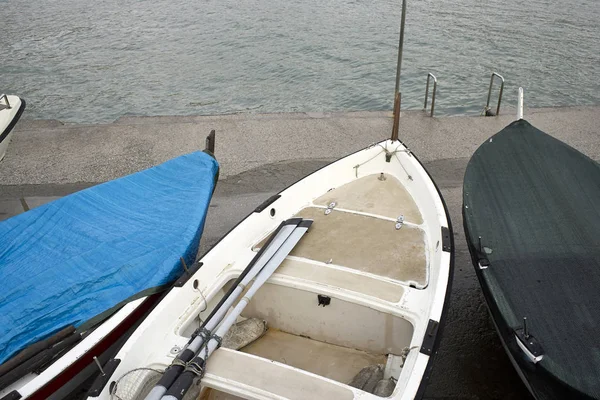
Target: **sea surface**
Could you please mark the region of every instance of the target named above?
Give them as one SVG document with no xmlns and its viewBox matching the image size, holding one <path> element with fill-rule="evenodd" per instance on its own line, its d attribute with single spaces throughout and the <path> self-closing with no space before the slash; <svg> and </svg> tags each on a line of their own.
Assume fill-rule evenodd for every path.
<svg viewBox="0 0 600 400">
<path fill-rule="evenodd" d="M 178 115 L 280 112 L 381 110 L 392 109 L 395 80 L 401 0 L 102 0 L 0 0 L 0 92 L 17 94 L 27 100 L 26 118 L 43 118 L 82 123 L 110 122 L 124 115 Z M 506 79 L 503 105 L 515 105 L 518 86 L 525 87 L 525 104 L 531 107 L 587 105 L 600 105 L 600 0 L 408 0 L 401 87 L 404 109 L 422 109 L 428 71 L 438 76 L 436 115 L 479 114 L 485 104 L 491 71 L 496 71 Z"/>
</svg>

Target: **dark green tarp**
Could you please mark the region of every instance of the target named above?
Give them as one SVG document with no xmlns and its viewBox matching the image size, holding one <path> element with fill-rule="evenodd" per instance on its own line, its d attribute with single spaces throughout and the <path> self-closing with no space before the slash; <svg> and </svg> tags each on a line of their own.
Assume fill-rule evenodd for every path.
<svg viewBox="0 0 600 400">
<path fill-rule="evenodd" d="M 543 387 L 545 380 L 535 380 L 541 376 L 553 380 L 573 394 L 600 399 L 600 167 L 598 163 L 558 140 L 537 129 L 522 119 L 511 124 L 480 146 L 468 164 L 464 178 L 463 209 L 467 239 L 472 254 L 479 253 L 479 236 L 490 267 L 477 272 L 496 323 L 513 329 L 522 327 L 523 317 L 527 317 L 530 332 L 544 348 L 544 358 L 537 364 L 524 368 L 536 395 L 541 398 L 552 397 L 552 393 Z"/>
</svg>

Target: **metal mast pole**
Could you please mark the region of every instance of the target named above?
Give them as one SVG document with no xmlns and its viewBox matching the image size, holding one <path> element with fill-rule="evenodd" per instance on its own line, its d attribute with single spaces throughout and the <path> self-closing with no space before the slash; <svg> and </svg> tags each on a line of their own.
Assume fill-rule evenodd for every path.
<svg viewBox="0 0 600 400">
<path fill-rule="evenodd" d="M 399 43 L 398 56 L 397 69 L 395 89 L 394 104 L 394 117 L 392 134 L 391 141 L 398 140 L 399 121 L 400 115 L 401 94 L 400 93 L 400 81 L 402 58 L 403 51 L 404 33 L 405 22 L 406 14 L 406 0 L 402 0 L 402 9 L 400 31 Z"/>
<path fill-rule="evenodd" d="M 406 0 L 402 0 L 402 7 L 401 20 L 399 42 L 398 56 L 397 67 L 396 81 L 395 88 L 395 93 L 399 93 L 400 89 L 400 81 L 402 58 L 403 52 L 404 32 L 406 13 Z"/>
</svg>

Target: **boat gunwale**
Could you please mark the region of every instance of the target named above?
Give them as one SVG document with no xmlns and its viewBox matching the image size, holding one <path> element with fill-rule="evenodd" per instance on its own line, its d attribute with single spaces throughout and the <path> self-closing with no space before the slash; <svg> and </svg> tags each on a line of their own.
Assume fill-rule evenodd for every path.
<svg viewBox="0 0 600 400">
<path fill-rule="evenodd" d="M 12 119 L 0 134 L 0 143 L 2 143 L 8 136 L 14 128 L 21 117 L 26 107 L 26 101 L 18 96 L 14 96 L 20 100 L 20 104 L 19 108 L 15 114 Z"/>
<path fill-rule="evenodd" d="M 444 240 L 444 245 L 439 254 L 441 259 L 435 264 L 445 272 L 436 274 L 442 278 L 437 280 L 435 285 L 426 293 L 431 293 L 428 305 L 428 315 L 423 314 L 419 324 L 423 323 L 422 329 L 424 334 L 427 323 L 426 317 L 439 317 L 440 326 L 428 346 L 431 351 L 412 352 L 409 356 L 415 369 L 410 374 L 416 378 L 404 381 L 405 391 L 396 393 L 397 398 L 408 396 L 418 398 L 422 396 L 432 367 L 432 361 L 437 351 L 449 303 L 448 301 L 451 290 L 452 279 L 454 268 L 454 242 L 451 221 L 447 206 L 439 188 L 427 170 L 416 156 L 406 148 L 403 142 L 398 140 L 390 143 L 398 143 L 407 150 L 402 152 L 408 157 L 414 157 L 414 162 L 410 160 L 413 173 L 419 174 L 424 186 L 421 187 L 426 195 L 431 197 L 433 210 L 429 220 L 441 227 L 442 232 L 438 233 L 430 230 L 431 240 L 441 234 L 440 245 L 444 236 L 444 231 L 447 227 L 449 245 Z M 254 210 L 249 213 L 215 242 L 213 246 L 197 258 L 206 264 L 213 259 L 205 260 L 206 257 L 212 258 L 210 253 L 214 251 L 236 230 L 243 224 L 251 224 L 254 220 L 254 214 L 261 214 L 282 198 L 281 194 L 306 179 L 337 163 L 341 163 L 345 160 L 362 152 L 367 151 L 380 144 L 388 144 L 389 139 L 357 150 L 339 159 L 333 161 L 298 180 L 267 199 Z M 181 311 L 179 321 L 174 328 L 176 332 L 169 330 L 176 335 L 181 331 L 181 327 L 190 322 L 189 315 L 190 304 Z M 170 363 L 168 356 L 156 354 L 153 360 L 148 360 L 147 365 L 157 365 L 165 362 Z M 165 304 L 156 311 L 161 313 L 166 311 L 167 307 L 166 302 L 171 303 L 178 294 L 169 292 L 173 297 L 166 299 Z M 157 321 L 153 320 L 144 325 L 138 336 L 153 330 L 151 326 Z M 183 299 L 197 300 L 191 292 L 184 295 Z M 125 359 L 128 352 L 133 351 L 131 345 L 125 347 Z M 261 235 L 254 235 L 264 237 L 270 229 L 270 225 Z M 133 365 L 126 366 L 122 365 L 118 369 L 133 367 Z M 250 242 L 246 248 L 252 253 Z M 437 307 L 432 316 L 432 306 Z M 216 278 L 220 273 L 216 272 L 212 275 Z M 403 162 L 397 157 L 401 167 Z M 203 290 L 200 288 L 195 288 L 196 292 Z M 133 364 L 139 361 L 132 361 L 127 364 Z M 361 298 L 370 297 L 362 294 Z M 140 359 L 133 356 L 132 360 Z M 412 337 L 422 337 L 421 334 Z M 442 287 L 444 292 L 442 301 Z M 356 303 L 355 298 L 350 301 Z M 399 316 L 406 320 L 406 316 Z M 260 218 L 269 218 L 266 215 Z M 382 300 L 380 303 L 389 303 Z M 319 379 L 327 379 L 320 376 Z M 449 253 L 445 257 L 444 253 Z M 199 271 L 204 270 L 206 266 Z"/>
<path fill-rule="evenodd" d="M 184 272 L 181 276 L 162 286 L 160 290 L 150 290 L 131 296 L 103 313 L 100 321 L 88 329 L 89 333 L 55 359 L 40 372 L 30 372 L 23 376 L 0 391 L 3 395 L 0 400 L 16 392 L 23 399 L 42 400 L 57 392 L 62 387 L 81 373 L 93 362 L 92 353 L 96 353 L 99 357 L 110 347 L 113 342 L 122 338 L 133 326 L 142 322 L 152 311 L 180 282 L 184 276 L 188 280 L 194 275 L 188 276 Z M 211 199 L 217 186 L 220 166 L 217 162 L 217 170 L 214 177 Z M 216 157 L 208 147 L 202 151 L 216 161 Z M 21 115 L 25 108 L 25 100 L 21 99 L 22 105 L 20 111 Z M 36 375 L 32 379 L 26 379 L 32 375 Z M 29 393 L 21 393 L 29 389 Z"/>
<path fill-rule="evenodd" d="M 415 162 L 423 171 L 434 188 L 441 203 L 444 211 L 444 215 L 447 225 L 450 243 L 449 248 L 450 258 L 448 268 L 448 274 L 445 286 L 446 290 L 438 324 L 438 329 L 432 342 L 431 347 L 431 352 L 429 356 L 419 383 L 414 399 L 421 399 L 424 395 L 428 380 L 430 378 L 433 365 L 433 360 L 438 351 L 446 320 L 452 288 L 452 281 L 454 273 L 455 263 L 455 254 L 454 235 L 449 211 L 445 200 L 438 185 L 418 157 L 399 139 L 392 141 L 387 139 L 357 150 L 341 158 L 335 160 L 321 167 L 309 174 L 300 178 L 275 194 L 266 199 L 265 202 L 270 202 L 266 207 L 262 207 L 263 203 L 249 213 L 227 232 L 209 249 L 202 254 L 199 258 L 201 260 L 206 256 L 223 240 L 240 225 L 246 221 L 255 214 L 264 212 L 267 208 L 281 199 L 284 192 L 305 179 L 335 164 L 376 146 L 381 143 L 397 142 L 407 150 L 406 154 L 410 157 L 414 157 Z M 268 235 L 268 231 L 261 236 L 263 238 Z M 426 223 L 424 217 L 422 225 Z M 361 213 L 349 210 L 358 214 Z M 379 301 L 384 302 L 384 300 L 378 299 Z M 443 229 L 443 224 L 439 222 Z M 414 324 L 415 320 L 410 322 Z M 365 295 L 361 296 L 370 297 Z"/>
</svg>

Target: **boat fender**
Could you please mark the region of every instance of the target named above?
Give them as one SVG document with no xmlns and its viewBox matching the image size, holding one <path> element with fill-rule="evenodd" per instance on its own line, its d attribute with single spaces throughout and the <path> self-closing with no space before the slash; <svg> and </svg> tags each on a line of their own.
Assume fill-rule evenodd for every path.
<svg viewBox="0 0 600 400">
<path fill-rule="evenodd" d="M 238 350 L 254 342 L 262 337 L 267 331 L 267 322 L 259 318 L 250 318 L 235 324 L 227 333 L 223 338 L 222 347 L 231 349 Z"/>
<path fill-rule="evenodd" d="M 391 396 L 395 388 L 396 384 L 396 383 L 392 377 L 388 378 L 390 379 L 383 379 L 378 382 L 372 394 L 382 397 L 387 397 Z"/>
<path fill-rule="evenodd" d="M 384 369 L 382 364 L 378 364 L 365 367 L 355 375 L 348 385 L 353 387 L 364 391 L 370 393 L 374 393 L 375 389 L 378 384 L 383 379 Z"/>
<path fill-rule="evenodd" d="M 118 359 L 110 359 L 104 366 L 101 371 L 103 371 L 95 379 L 87 394 L 90 397 L 98 397 L 101 393 L 122 360 Z"/>
<path fill-rule="evenodd" d="M 425 336 L 421 347 L 420 352 L 427 355 L 432 355 L 433 351 L 434 344 L 437 336 L 439 326 L 439 322 L 430 319 L 427 327 Z"/>
<path fill-rule="evenodd" d="M 448 227 L 442 227 L 441 229 L 442 243 L 442 250 L 446 252 L 451 252 L 452 248 L 451 242 L 450 231 Z"/>
</svg>

